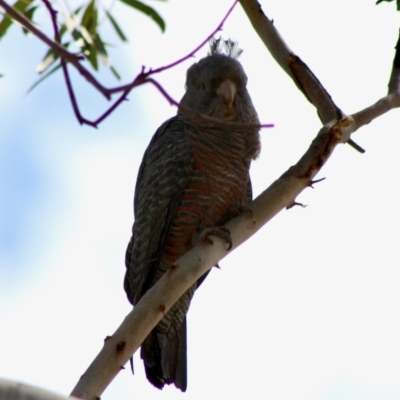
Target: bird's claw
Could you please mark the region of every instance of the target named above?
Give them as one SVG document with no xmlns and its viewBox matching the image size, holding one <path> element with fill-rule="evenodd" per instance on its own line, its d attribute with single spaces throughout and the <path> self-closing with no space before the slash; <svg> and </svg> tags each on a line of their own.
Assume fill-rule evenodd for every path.
<svg viewBox="0 0 400 400">
<path fill-rule="evenodd" d="M 199 241 L 206 243 L 210 245 L 213 245 L 213 241 L 209 236 L 213 235 L 218 237 L 225 241 L 228 245 L 227 251 L 231 250 L 232 246 L 233 246 L 231 237 L 230 232 L 227 228 L 222 226 L 223 227 L 208 228 L 202 231 L 199 238 Z"/>
</svg>

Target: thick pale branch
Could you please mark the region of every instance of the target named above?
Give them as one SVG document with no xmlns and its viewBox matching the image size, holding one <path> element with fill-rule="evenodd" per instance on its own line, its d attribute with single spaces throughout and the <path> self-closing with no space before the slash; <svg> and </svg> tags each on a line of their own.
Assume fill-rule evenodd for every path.
<svg viewBox="0 0 400 400">
<path fill-rule="evenodd" d="M 274 26 L 272 21 L 268 19 L 264 13 L 260 4 L 256 1 L 240 0 L 241 5 L 248 17 L 254 29 L 269 51 L 274 58 L 281 67 L 294 81 L 296 80 L 289 66 L 288 61 L 293 54 L 293 52 L 284 41 L 280 34 Z"/>
<path fill-rule="evenodd" d="M 206 272 L 211 266 L 215 265 L 228 254 L 227 243 L 213 236 L 214 245 L 200 243 L 178 260 L 162 278 L 143 297 L 135 308 L 125 319 L 122 324 L 113 335 L 106 340 L 102 350 L 81 378 L 71 394 L 77 397 L 93 400 L 100 396 L 107 386 L 123 367 L 145 338 L 178 298 Z M 328 159 L 335 147 L 342 139 L 342 121 L 322 129 L 302 158 L 250 204 L 251 217 L 243 215 L 233 219 L 225 226 L 230 230 L 233 244 L 231 251 L 248 239 L 280 211 L 291 206 L 299 193 L 311 184 L 313 178 Z"/>
<path fill-rule="evenodd" d="M 72 395 L 85 399 L 93 400 L 98 398 L 112 380 L 118 373 L 150 332 L 179 297 L 209 269 L 228 254 L 226 242 L 213 236 L 214 245 L 200 243 L 176 262 L 164 276 L 145 295 L 113 335 L 106 340 L 103 348 L 72 391 Z M 232 251 L 249 238 L 278 213 L 283 209 L 291 207 L 299 193 L 312 184 L 312 180 L 328 159 L 338 143 L 349 141 L 351 133 L 391 109 L 400 106 L 400 96 L 392 93 L 371 106 L 353 115 L 337 121 L 333 117 L 320 131 L 302 158 L 250 204 L 252 216 L 239 216 L 227 223 L 225 227 L 230 230 L 233 244 Z M 308 68 L 301 68 L 297 76 L 306 76 L 309 72 Z M 323 87 L 317 81 L 316 92 Z"/>
<path fill-rule="evenodd" d="M 400 93 L 395 92 L 379 100 L 374 104 L 360 111 L 355 113 L 347 118 L 349 125 L 346 132 L 344 136 L 344 140 L 346 140 L 346 137 L 350 137 L 351 133 L 363 126 L 368 124 L 375 119 L 393 109 L 400 107 Z"/>
<path fill-rule="evenodd" d="M 25 384 L 4 379 L 0 379 L 0 400 L 65 400 L 73 400 L 72 396 L 68 398 L 43 389 Z"/>
<path fill-rule="evenodd" d="M 241 5 L 248 17 L 253 27 L 271 54 L 281 67 L 293 80 L 302 92 L 317 109 L 321 119 L 324 124 L 332 120 L 337 119 L 342 117 L 341 111 L 337 108 L 330 96 L 313 73 L 308 67 L 286 44 L 272 22 L 264 13 L 258 1 L 254 0 L 240 0 Z"/>
<path fill-rule="evenodd" d="M 340 119 L 344 116 L 343 113 L 336 105 L 329 94 L 318 79 L 310 69 L 298 56 L 292 55 L 288 62 L 295 78 L 295 81 L 298 87 L 300 87 L 303 93 L 306 97 L 316 108 L 321 121 L 325 124 L 330 121 L 336 119 Z"/>
<path fill-rule="evenodd" d="M 344 117 L 344 113 L 338 108 L 327 91 L 307 65 L 290 49 L 284 41 L 271 20 L 266 16 L 257 0 L 240 0 L 241 5 L 248 17 L 253 27 L 274 58 L 282 68 L 293 80 L 299 89 L 316 108 L 323 125 L 333 120 L 339 120 Z M 351 140 L 348 143 L 358 151 L 363 152 L 365 151 Z"/>
<path fill-rule="evenodd" d="M 251 216 L 243 215 L 234 218 L 225 225 L 230 231 L 233 245 L 231 250 L 227 252 L 227 243 L 217 237 L 213 237 L 213 245 L 200 243 L 178 260 L 162 278 L 145 295 L 112 336 L 106 339 L 104 347 L 73 389 L 72 395 L 84 399 L 93 400 L 97 399 L 138 348 L 149 333 L 180 296 L 208 270 L 254 234 L 284 208 L 290 208 L 295 202 L 296 197 L 306 188 L 311 185 L 313 179 L 332 154 L 337 144 L 346 142 L 354 131 L 386 112 L 396 107 L 400 107 L 400 96 L 392 94 L 361 111 L 336 122 L 331 121 L 322 128 L 301 159 L 250 204 Z"/>
</svg>

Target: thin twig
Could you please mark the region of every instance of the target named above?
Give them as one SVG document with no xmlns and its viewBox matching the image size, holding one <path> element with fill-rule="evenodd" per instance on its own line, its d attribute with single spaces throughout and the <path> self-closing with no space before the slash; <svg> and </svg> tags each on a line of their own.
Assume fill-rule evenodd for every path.
<svg viewBox="0 0 400 400">
<path fill-rule="evenodd" d="M 267 128 L 273 127 L 273 124 L 247 124 L 237 123 L 215 119 L 179 105 L 156 80 L 149 77 L 152 75 L 162 72 L 179 64 L 194 56 L 218 31 L 222 30 L 223 25 L 237 4 L 238 0 L 235 0 L 230 8 L 216 28 L 193 50 L 189 54 L 170 64 L 154 69 L 146 70 L 143 66 L 141 71 L 130 84 L 120 86 L 112 88 L 107 88 L 100 84 L 79 62 L 79 58 L 66 50 L 62 47 L 57 24 L 57 13 L 52 7 L 48 0 L 43 1 L 50 14 L 54 32 L 55 42 L 48 38 L 31 24 L 24 16 L 14 9 L 6 4 L 4 0 L 0 0 L 0 5 L 16 20 L 47 44 L 54 52 L 60 56 L 63 72 L 72 106 L 77 119 L 80 124 L 86 124 L 95 127 L 111 114 L 126 98 L 132 89 L 145 83 L 150 83 L 154 85 L 164 97 L 168 100 L 171 105 L 178 107 L 188 115 L 199 120 L 215 126 L 232 128 L 237 130 Z M 80 111 L 69 74 L 66 61 L 70 62 L 82 75 L 108 99 L 114 94 L 123 92 L 117 100 L 102 114 L 95 120 L 89 120 L 83 117 Z"/>
<path fill-rule="evenodd" d="M 177 101 L 172 98 L 159 82 L 152 78 L 147 78 L 144 80 L 140 80 L 140 82 L 134 85 L 130 85 L 128 88 L 112 106 L 102 115 L 96 120 L 92 122 L 96 126 L 105 119 L 121 102 L 125 100 L 129 92 L 136 86 L 141 85 L 146 83 L 150 83 L 158 89 L 160 93 L 164 96 L 171 105 L 178 107 L 180 111 L 194 119 L 199 123 L 203 122 L 210 126 L 234 129 L 238 131 L 242 130 L 257 129 L 270 128 L 274 127 L 274 124 L 256 124 L 233 122 L 217 119 L 195 111 L 183 106 Z"/>
<path fill-rule="evenodd" d="M 150 69 L 146 72 L 144 65 L 141 72 L 134 80 L 131 84 L 124 85 L 109 89 L 109 93 L 113 93 L 123 91 L 130 89 L 135 86 L 135 82 L 140 79 L 144 80 L 151 75 L 162 72 L 175 66 L 181 63 L 194 56 L 194 54 L 200 50 L 203 46 L 207 44 L 210 40 L 217 32 L 222 30 L 223 25 L 231 13 L 238 2 L 238 0 L 235 1 L 219 24 L 215 30 L 212 33 L 208 35 L 206 39 L 201 42 L 198 46 L 187 55 L 172 63 L 165 66 L 159 67 L 155 69 Z M 167 96 L 165 97 L 169 100 Z"/>
<path fill-rule="evenodd" d="M 222 30 L 223 25 L 235 7 L 239 0 L 235 0 L 234 2 L 222 20 L 214 31 L 202 42 L 193 50 L 188 54 L 184 57 L 168 65 L 152 70 L 150 70 L 150 73 L 153 74 L 161 72 L 174 67 L 179 64 L 194 56 L 197 52 L 213 38 L 216 33 Z"/>
<path fill-rule="evenodd" d="M 75 115 L 81 125 L 84 123 L 96 127 L 96 125 L 94 125 L 88 120 L 82 117 L 77 102 L 75 94 L 73 89 L 72 84 L 68 71 L 66 62 L 64 58 L 60 56 L 61 60 L 61 64 L 68 92 Z M 61 40 L 57 24 L 57 12 L 53 8 L 48 0 L 42 0 L 45 6 L 49 11 L 52 22 L 54 32 L 55 42 L 61 45 Z"/>
<path fill-rule="evenodd" d="M 154 69 L 150 68 L 147 72 L 145 67 L 143 65 L 141 71 L 130 84 L 117 87 L 107 90 L 109 94 L 114 94 L 123 91 L 117 101 L 95 120 L 91 121 L 85 120 L 85 123 L 95 127 L 111 114 L 126 98 L 132 89 L 142 84 L 149 83 L 153 84 L 171 105 L 178 107 L 187 114 L 200 121 L 203 121 L 213 126 L 229 128 L 239 130 L 269 128 L 275 126 L 272 124 L 247 124 L 231 122 L 212 118 L 206 115 L 191 110 L 179 105 L 179 102 L 173 99 L 162 86 L 162 85 L 150 76 L 156 73 L 159 73 L 175 66 L 190 58 L 214 36 L 216 32 L 220 31 L 223 25 L 237 3 L 239 1 L 236 0 L 233 4 L 217 27 L 205 40 L 186 56 L 168 65 Z"/>
<path fill-rule="evenodd" d="M 400 93 L 396 92 L 388 95 L 384 97 L 379 100 L 374 104 L 358 112 L 353 114 L 352 117 L 354 119 L 357 126 L 357 129 L 369 123 L 375 119 L 393 109 L 400 107 Z"/>
<path fill-rule="evenodd" d="M 169 102 L 178 107 L 179 103 L 173 99 L 157 81 L 148 78 L 152 75 L 169 69 L 185 61 L 190 58 L 212 38 L 222 27 L 239 0 L 235 1 L 217 27 L 206 39 L 187 55 L 172 63 L 155 69 L 150 69 L 146 71 L 144 67 L 131 83 L 113 88 L 107 88 L 100 84 L 92 74 L 88 71 L 79 63 L 80 57 L 69 52 L 61 45 L 56 18 L 56 12 L 52 7 L 48 0 L 42 0 L 50 13 L 54 31 L 55 41 L 51 40 L 39 30 L 23 15 L 3 1 L 5 0 L 0 0 L 0 4 L 7 12 L 12 17 L 27 29 L 48 45 L 54 52 L 60 56 L 63 72 L 72 106 L 75 114 L 80 124 L 86 124 L 95 127 L 112 113 L 126 98 L 132 89 L 145 83 L 152 83 Z M 117 100 L 101 115 L 95 120 L 89 120 L 83 117 L 79 109 L 67 68 L 66 61 L 72 64 L 80 72 L 82 76 L 105 96 L 109 100 L 113 94 L 123 92 Z M 228 122 L 213 120 L 206 116 L 199 115 L 201 119 L 219 125 L 227 126 Z M 265 124 L 257 127 L 271 127 L 271 124 Z M 238 127 L 244 129 L 246 125 Z M 255 125 L 250 126 L 255 128 Z"/>
<path fill-rule="evenodd" d="M 97 126 L 99 124 L 111 114 L 125 99 L 126 101 L 127 96 L 129 93 L 131 89 L 122 93 L 119 98 L 115 101 L 113 105 L 110 107 L 101 115 L 94 121 L 92 121 L 93 126 Z"/>
</svg>

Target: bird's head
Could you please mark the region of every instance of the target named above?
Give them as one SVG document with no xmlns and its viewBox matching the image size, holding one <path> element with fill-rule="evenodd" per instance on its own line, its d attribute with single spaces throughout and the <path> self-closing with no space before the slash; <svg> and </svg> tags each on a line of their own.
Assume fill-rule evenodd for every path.
<svg viewBox="0 0 400 400">
<path fill-rule="evenodd" d="M 247 77 L 242 66 L 236 58 L 243 52 L 237 48 L 237 44 L 230 40 L 224 41 L 213 39 L 210 44 L 211 48 L 209 55 L 191 66 L 187 72 L 186 87 L 186 91 L 180 103 L 182 107 L 179 112 L 183 113 L 185 108 L 215 118 L 222 120 L 249 123 L 258 123 L 258 117 L 246 88 L 247 82 Z"/>
</svg>

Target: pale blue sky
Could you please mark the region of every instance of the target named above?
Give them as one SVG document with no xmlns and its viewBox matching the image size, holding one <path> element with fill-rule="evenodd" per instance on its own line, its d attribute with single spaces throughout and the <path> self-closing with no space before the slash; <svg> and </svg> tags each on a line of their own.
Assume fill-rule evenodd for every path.
<svg viewBox="0 0 400 400">
<path fill-rule="evenodd" d="M 319 175 L 328 179 L 301 194 L 298 200 L 309 206 L 285 211 L 221 263 L 222 271 L 213 271 L 195 297 L 189 313 L 189 384 L 185 399 L 250 396 L 254 398 L 331 400 L 336 399 L 400 400 L 400 304 L 398 176 L 398 159 L 400 112 L 396 110 L 358 132 L 353 138 L 368 151 L 363 156 L 342 144 Z M 0 375 L 68 394 L 101 347 L 104 337 L 111 334 L 130 310 L 122 286 L 125 250 L 133 220 L 132 201 L 136 175 L 144 150 L 158 126 L 176 112 L 150 85 L 130 93 L 129 100 L 96 130 L 79 126 L 74 118 L 61 74 L 56 74 L 25 97 L 26 91 L 36 78 L 35 68 L 46 49 L 33 37 L 26 38 L 15 26 L 0 46 L 0 111 Z M 352 113 L 384 96 L 399 26 L 393 3 L 375 7 L 373 0 L 322 2 L 314 0 L 280 2 L 261 2 L 292 49 L 312 68 L 344 112 Z M 223 36 L 237 39 L 244 50 L 241 60 L 249 77 L 249 90 L 263 123 L 275 123 L 275 129 L 262 131 L 263 151 L 251 170 L 256 195 L 296 161 L 307 148 L 320 127 L 316 113 L 264 49 L 238 6 L 224 27 Z M 118 4 L 115 10 L 131 42 L 111 52 L 114 62 L 126 82 L 139 72 L 142 64 L 156 68 L 187 54 L 214 29 L 232 2 L 172 0 L 168 3 L 152 2 L 168 22 L 165 36 L 154 23 Z M 176 398 L 184 395 L 172 388 L 159 392 L 146 382 L 138 356 L 135 361 L 137 373 L 133 378 L 128 369 L 122 372 L 103 394 L 102 399 L 157 398 Z M 84 115 L 95 118 L 106 104 L 77 74 L 72 75 Z M 176 100 L 183 95 L 184 75 L 190 61 L 157 77 Z M 114 81 L 106 70 L 100 77 L 110 86 Z"/>
</svg>

